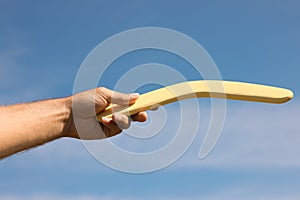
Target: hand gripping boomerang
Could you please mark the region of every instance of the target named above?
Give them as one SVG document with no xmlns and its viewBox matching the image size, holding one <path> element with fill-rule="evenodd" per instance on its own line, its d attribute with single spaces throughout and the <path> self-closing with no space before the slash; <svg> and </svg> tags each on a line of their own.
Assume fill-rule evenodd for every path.
<svg viewBox="0 0 300 200">
<path fill-rule="evenodd" d="M 227 81 L 203 80 L 191 81 L 179 83 L 148 92 L 140 95 L 140 96 L 134 104 L 128 106 L 124 106 L 113 104 L 109 105 L 106 109 L 97 115 L 97 119 L 101 122 L 102 117 L 106 117 L 111 118 L 113 113 L 121 113 L 128 116 L 133 115 L 139 112 L 151 109 L 177 101 L 192 98 L 221 98 L 235 100 L 270 103 L 279 104 L 287 102 L 293 98 L 293 92 L 287 89 L 263 85 L 239 82 Z"/>
</svg>

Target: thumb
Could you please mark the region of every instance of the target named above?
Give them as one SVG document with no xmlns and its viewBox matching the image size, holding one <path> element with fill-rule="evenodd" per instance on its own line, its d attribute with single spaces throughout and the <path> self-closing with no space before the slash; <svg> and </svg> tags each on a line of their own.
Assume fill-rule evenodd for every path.
<svg viewBox="0 0 300 200">
<path fill-rule="evenodd" d="M 122 105 L 129 105 L 135 103 L 135 101 L 139 98 L 139 94 L 138 93 L 126 94 L 113 91 L 112 92 L 111 99 L 111 103 Z"/>
<path fill-rule="evenodd" d="M 109 105 L 111 103 L 122 105 L 128 105 L 132 104 L 139 98 L 139 94 L 138 93 L 126 94 L 118 92 L 106 88 L 100 87 L 102 88 L 97 88 L 96 92 L 96 96 L 99 96 L 106 100 L 107 104 L 105 107 Z"/>
</svg>

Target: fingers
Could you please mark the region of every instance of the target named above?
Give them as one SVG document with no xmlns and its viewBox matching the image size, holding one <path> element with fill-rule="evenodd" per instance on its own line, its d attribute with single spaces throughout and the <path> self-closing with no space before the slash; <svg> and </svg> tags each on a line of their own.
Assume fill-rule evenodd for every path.
<svg viewBox="0 0 300 200">
<path fill-rule="evenodd" d="M 113 103 L 121 105 L 128 105 L 133 103 L 138 99 L 139 95 L 138 93 L 128 94 L 126 94 L 110 90 L 106 88 L 102 87 L 98 88 L 97 89 L 97 93 L 103 97 L 108 103 Z"/>
<path fill-rule="evenodd" d="M 100 123 L 101 126 L 104 133 L 105 133 L 106 137 L 110 137 L 114 136 L 118 134 L 122 131 L 115 122 L 111 119 L 104 117 L 102 119 L 102 123 Z"/>
<path fill-rule="evenodd" d="M 138 113 L 134 115 L 131 116 L 131 118 L 133 121 L 144 122 L 147 120 L 148 116 L 146 112 L 142 112 Z"/>
<path fill-rule="evenodd" d="M 100 93 L 106 99 L 108 103 L 113 103 L 121 105 L 128 105 L 133 103 L 139 98 L 139 94 L 137 93 L 129 94 L 125 94 L 107 89 L 108 88 L 97 88 Z M 130 126 L 130 122 L 129 118 L 124 115 L 122 115 L 117 113 L 113 115 L 113 119 L 119 125 L 121 129 L 126 129 Z M 135 121 L 143 122 L 147 120 L 147 113 L 145 112 L 141 112 L 131 116 L 132 120 Z M 151 110 L 157 110 L 159 106 L 159 105 L 152 107 Z"/>
<path fill-rule="evenodd" d="M 143 122 L 147 120 L 147 113 L 145 112 L 141 112 L 131 116 L 131 118 L 131 119 L 129 117 L 123 114 L 116 113 L 114 114 L 112 119 L 104 117 L 102 119 L 102 128 L 107 137 L 110 137 L 118 134 L 122 132 L 123 129 L 127 129 L 130 127 L 131 121 L 132 118 L 132 122 L 133 121 Z"/>
<path fill-rule="evenodd" d="M 120 133 L 123 129 L 127 129 L 130 127 L 131 121 L 136 121 L 143 122 L 147 120 L 147 113 L 145 112 L 141 112 L 131 116 L 131 119 L 127 116 L 123 114 L 117 113 L 113 114 L 113 115 L 112 119 L 111 119 L 104 117 L 102 118 L 102 122 L 101 126 L 107 137 L 110 137 Z M 96 93 L 99 98 L 105 100 L 107 104 L 105 107 L 111 103 L 122 105 L 129 105 L 135 103 L 135 101 L 139 98 L 139 94 L 135 93 L 131 94 L 125 94 L 110 90 L 106 88 L 101 87 L 96 89 Z M 99 109 L 99 111 L 96 109 L 99 113 L 102 109 Z"/>
<path fill-rule="evenodd" d="M 117 124 L 120 129 L 128 129 L 130 126 L 131 121 L 130 118 L 123 114 L 115 113 L 114 115 L 113 113 L 113 118 L 112 118 L 115 123 Z"/>
<path fill-rule="evenodd" d="M 102 126 L 102 128 L 107 137 L 110 137 L 119 134 L 124 129 L 126 129 L 130 127 L 131 120 L 125 115 L 116 113 L 117 114 L 114 114 L 112 119 L 111 119 L 104 117 L 102 119 L 102 124 L 105 126 Z"/>
<path fill-rule="evenodd" d="M 131 121 L 137 121 L 142 122 L 147 119 L 147 115 L 145 112 L 141 112 L 135 115 L 133 115 L 131 119 L 125 115 L 121 114 L 114 114 L 112 119 L 106 118 L 102 118 L 102 122 L 100 124 L 100 128 L 98 122 L 95 118 L 95 114 L 99 113 L 102 111 L 111 103 L 122 105 L 126 105 L 133 104 L 139 98 L 139 94 L 125 94 L 113 91 L 103 87 L 98 88 L 83 92 L 74 95 L 72 100 L 73 106 L 72 110 L 74 118 L 74 127 L 71 131 L 73 137 L 78 137 L 86 139 L 100 139 L 91 133 L 97 133 L 100 131 L 103 137 L 103 132 L 108 137 L 110 137 L 119 134 L 122 130 L 130 127 Z M 78 124 L 80 124 L 80 130 L 78 130 Z M 80 131 L 82 135 L 79 134 Z"/>
</svg>

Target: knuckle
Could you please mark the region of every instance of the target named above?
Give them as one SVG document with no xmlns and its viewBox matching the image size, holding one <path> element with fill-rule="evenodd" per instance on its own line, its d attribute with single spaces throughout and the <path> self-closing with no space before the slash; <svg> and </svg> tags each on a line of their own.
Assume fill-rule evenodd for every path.
<svg viewBox="0 0 300 200">
<path fill-rule="evenodd" d="M 107 88 L 105 87 L 98 87 L 97 90 L 97 92 L 101 92 L 99 93 L 107 91 Z"/>
<path fill-rule="evenodd" d="M 112 98 L 114 102 L 123 104 L 127 104 L 128 103 L 130 98 L 129 97 L 127 94 L 125 94 L 114 91 L 112 94 Z"/>
<path fill-rule="evenodd" d="M 128 94 L 123 94 L 121 98 L 124 103 L 125 104 L 129 104 L 130 102 L 129 103 L 130 99 L 130 95 Z"/>
</svg>

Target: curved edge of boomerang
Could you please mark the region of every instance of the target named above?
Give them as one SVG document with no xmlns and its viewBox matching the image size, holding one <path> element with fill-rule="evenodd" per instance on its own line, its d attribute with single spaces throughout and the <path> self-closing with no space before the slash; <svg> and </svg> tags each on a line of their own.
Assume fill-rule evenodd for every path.
<svg viewBox="0 0 300 200">
<path fill-rule="evenodd" d="M 251 101 L 256 102 L 273 103 L 278 104 L 287 102 L 293 98 L 293 92 L 287 89 L 263 85 L 240 82 L 228 81 L 204 80 L 199 81 L 192 81 L 179 83 L 158 89 L 141 95 L 134 104 L 127 106 L 123 106 L 112 104 L 103 111 L 97 115 L 97 119 L 101 122 L 102 117 L 112 118 L 112 113 L 118 112 L 129 116 L 145 110 L 164 105 L 177 101 L 192 98 L 221 98 L 235 100 Z"/>
</svg>

